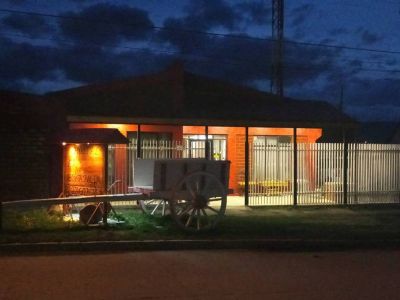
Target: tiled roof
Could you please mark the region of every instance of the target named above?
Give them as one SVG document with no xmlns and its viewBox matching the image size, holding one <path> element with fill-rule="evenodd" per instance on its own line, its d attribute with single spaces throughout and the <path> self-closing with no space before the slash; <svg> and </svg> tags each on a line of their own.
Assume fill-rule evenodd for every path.
<svg viewBox="0 0 400 300">
<path fill-rule="evenodd" d="M 177 64 L 157 74 L 143 76 L 130 79 L 80 87 L 48 94 L 52 101 L 60 101 L 65 107 L 68 115 L 81 116 L 96 116 L 165 119 L 188 119 L 221 120 L 240 122 L 245 126 L 247 121 L 258 121 L 266 124 L 284 124 L 296 126 L 336 126 L 340 123 L 347 125 L 354 125 L 354 121 L 327 102 L 306 100 L 297 100 L 288 98 L 280 99 L 278 96 L 253 89 L 193 74 L 185 71 L 181 65 Z"/>
</svg>

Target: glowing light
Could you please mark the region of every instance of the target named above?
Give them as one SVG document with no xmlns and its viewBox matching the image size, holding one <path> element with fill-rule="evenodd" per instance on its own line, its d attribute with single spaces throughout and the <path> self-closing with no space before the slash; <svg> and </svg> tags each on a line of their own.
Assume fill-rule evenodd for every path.
<svg viewBox="0 0 400 300">
<path fill-rule="evenodd" d="M 71 146 L 68 151 L 69 165 L 71 169 L 72 172 L 74 172 L 78 169 L 80 168 L 81 164 L 79 160 L 79 157 L 78 152 L 74 146 Z"/>
<path fill-rule="evenodd" d="M 100 147 L 101 146 L 92 146 L 89 151 L 89 154 L 90 158 L 97 160 L 97 159 L 101 159 L 102 157 L 102 151 Z"/>
<path fill-rule="evenodd" d="M 66 142 L 62 142 L 62 146 L 66 146 L 67 143 Z"/>
</svg>

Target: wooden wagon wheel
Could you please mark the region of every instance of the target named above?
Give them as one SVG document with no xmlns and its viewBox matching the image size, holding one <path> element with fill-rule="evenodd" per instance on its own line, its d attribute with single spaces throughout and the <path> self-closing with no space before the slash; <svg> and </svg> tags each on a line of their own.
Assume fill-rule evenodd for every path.
<svg viewBox="0 0 400 300">
<path fill-rule="evenodd" d="M 169 211 L 169 206 L 166 200 L 162 199 L 147 199 L 145 200 L 139 200 L 138 203 L 142 211 L 146 214 L 160 217 L 166 215 Z"/>
<path fill-rule="evenodd" d="M 210 173 L 199 171 L 185 176 L 175 187 L 172 191 L 172 195 L 169 203 L 172 216 L 178 226 L 189 232 L 197 232 L 209 230 L 215 227 L 220 218 L 224 215 L 226 208 L 227 190 L 217 177 Z"/>
</svg>

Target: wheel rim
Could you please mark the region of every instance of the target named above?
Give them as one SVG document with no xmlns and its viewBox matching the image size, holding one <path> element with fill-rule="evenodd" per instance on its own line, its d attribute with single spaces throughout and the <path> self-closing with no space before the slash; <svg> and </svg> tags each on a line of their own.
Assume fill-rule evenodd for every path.
<svg viewBox="0 0 400 300">
<path fill-rule="evenodd" d="M 226 206 L 226 190 L 217 177 L 209 173 L 200 171 L 190 174 L 181 180 L 173 190 L 170 204 L 171 214 L 178 226 L 187 231 L 194 232 L 205 231 L 214 228 L 225 212 Z"/>
<path fill-rule="evenodd" d="M 167 214 L 169 209 L 168 207 L 168 203 L 163 199 L 150 199 L 146 200 L 139 200 L 139 203 L 140 207 L 145 214 L 156 216 L 163 216 Z"/>
</svg>

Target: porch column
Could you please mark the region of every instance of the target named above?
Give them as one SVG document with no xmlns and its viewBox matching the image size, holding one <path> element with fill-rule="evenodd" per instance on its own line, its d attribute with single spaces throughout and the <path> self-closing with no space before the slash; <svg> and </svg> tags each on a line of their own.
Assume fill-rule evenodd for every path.
<svg viewBox="0 0 400 300">
<path fill-rule="evenodd" d="M 137 147 L 136 145 L 137 149 L 136 149 L 137 151 L 137 158 L 141 158 L 142 155 L 141 150 L 141 126 L 142 125 L 138 124 L 137 129 Z"/>
<path fill-rule="evenodd" d="M 298 150 L 297 147 L 297 128 L 293 128 L 293 205 L 296 206 L 297 204 L 298 189 L 297 182 L 298 178 L 297 169 L 298 164 L 297 155 Z"/>
<path fill-rule="evenodd" d="M 108 144 L 104 144 L 103 147 L 104 147 L 105 159 L 105 178 L 104 183 L 105 193 L 108 194 L 108 160 L 109 162 L 108 153 Z M 103 214 L 102 218 L 103 226 L 107 227 L 108 225 L 107 220 L 108 222 L 108 214 L 107 209 L 109 205 L 109 202 L 105 201 L 103 203 Z M 110 183 L 113 184 L 113 182 Z"/>
<path fill-rule="evenodd" d="M 345 129 L 343 129 L 343 145 L 344 143 L 343 152 L 343 199 L 343 204 L 346 205 L 348 204 L 348 157 L 348 143 Z"/>
<path fill-rule="evenodd" d="M 208 136 L 208 126 L 205 126 L 205 159 L 210 159 L 210 150 Z"/>
<path fill-rule="evenodd" d="M 249 204 L 249 144 L 248 131 L 248 127 L 245 127 L 245 179 L 244 193 L 245 199 L 245 206 L 248 206 Z"/>
</svg>

